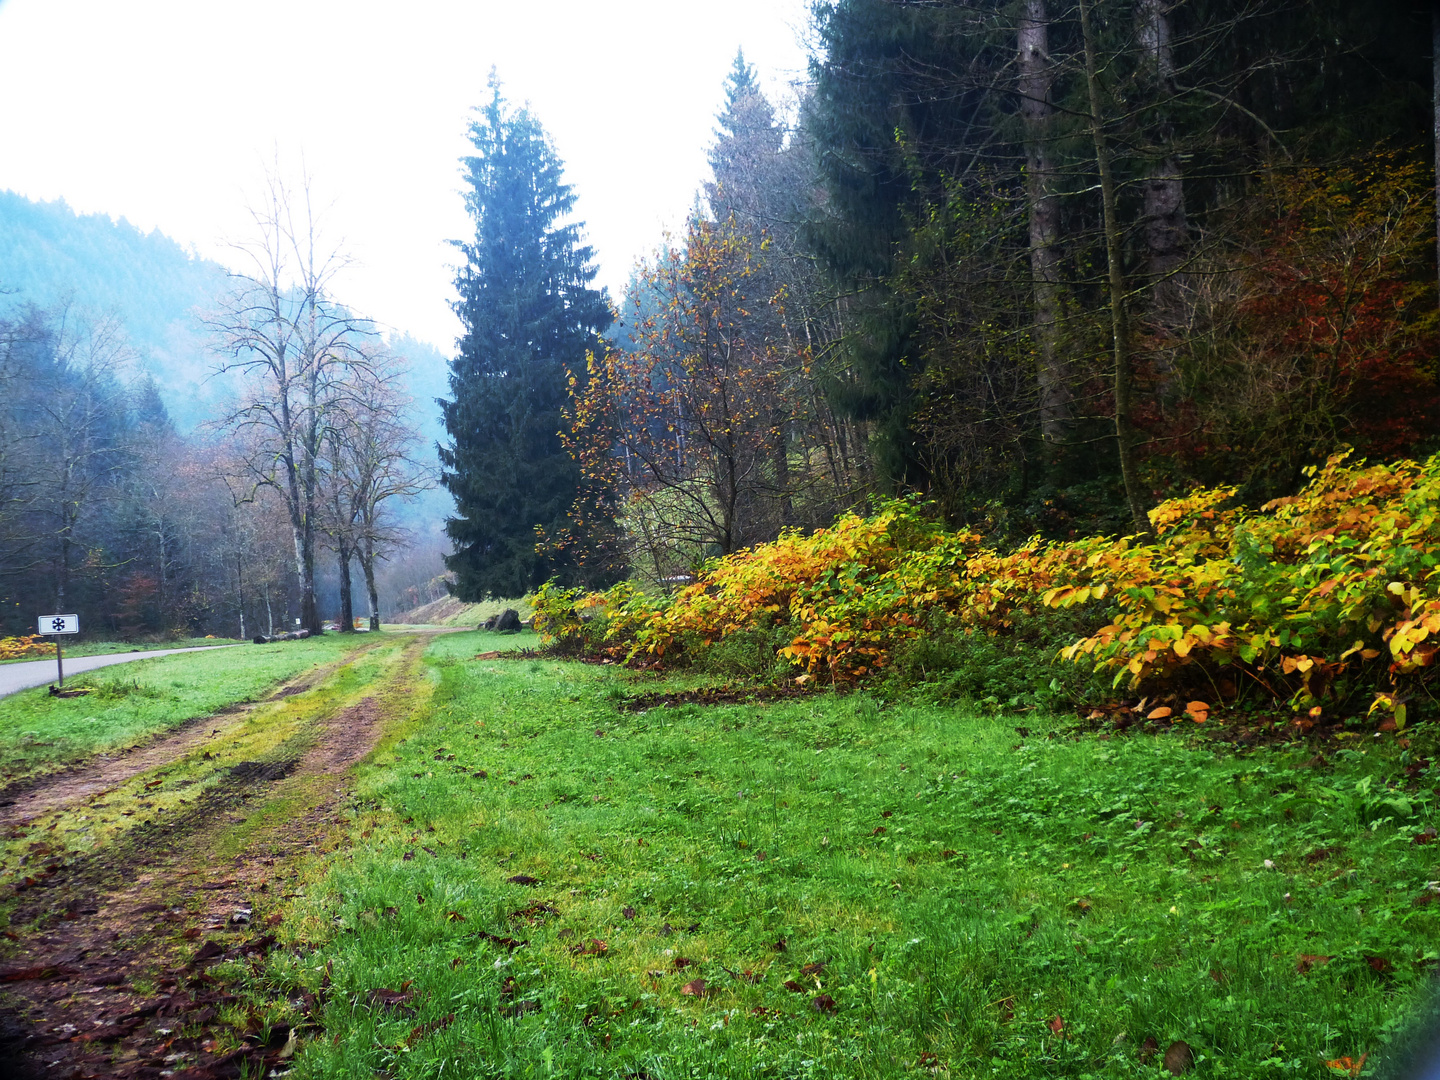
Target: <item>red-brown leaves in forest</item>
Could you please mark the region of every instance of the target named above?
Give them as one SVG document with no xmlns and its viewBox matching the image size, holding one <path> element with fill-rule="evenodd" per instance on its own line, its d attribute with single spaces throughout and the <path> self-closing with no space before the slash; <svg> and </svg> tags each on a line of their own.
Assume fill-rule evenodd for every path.
<svg viewBox="0 0 1440 1080">
<path fill-rule="evenodd" d="M 574 946 L 571 951 L 574 955 L 591 956 L 602 956 L 609 952 L 609 945 L 601 939 L 596 938 L 585 944 Z"/>
<path fill-rule="evenodd" d="M 1328 955 L 1312 954 L 1299 954 L 1295 970 L 1300 974 L 1308 973 L 1314 967 L 1326 965 L 1332 958 Z"/>
<path fill-rule="evenodd" d="M 696 978 L 685 984 L 681 987 L 681 994 L 689 996 L 703 997 L 714 993 L 714 988 L 708 986 L 705 979 L 701 978 Z"/>
<path fill-rule="evenodd" d="M 1048 1022 L 1047 1026 L 1052 1033 L 1059 1034 L 1063 1031 L 1065 1025 L 1062 1017 L 1058 1015 Z"/>
<path fill-rule="evenodd" d="M 829 994 L 821 994 L 812 999 L 812 1005 L 815 1009 L 823 1014 L 833 1014 L 837 1009 L 837 1004 Z"/>
<path fill-rule="evenodd" d="M 805 994 L 809 992 L 808 988 L 793 980 L 787 980 L 782 984 L 786 990 L 796 993 Z"/>
</svg>

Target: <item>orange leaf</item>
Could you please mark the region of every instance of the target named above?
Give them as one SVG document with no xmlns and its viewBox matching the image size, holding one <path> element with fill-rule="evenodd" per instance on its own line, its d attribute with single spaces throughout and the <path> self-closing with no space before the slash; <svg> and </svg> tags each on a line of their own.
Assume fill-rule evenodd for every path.
<svg viewBox="0 0 1440 1080">
<path fill-rule="evenodd" d="M 1064 1026 L 1063 1018 L 1057 1015 L 1047 1025 L 1052 1032 L 1058 1034 L 1063 1030 Z"/>
<path fill-rule="evenodd" d="M 1147 719 L 1161 719 L 1170 717 L 1174 711 L 1170 707 L 1166 706 L 1160 706 L 1150 711 L 1147 715 Z"/>
</svg>

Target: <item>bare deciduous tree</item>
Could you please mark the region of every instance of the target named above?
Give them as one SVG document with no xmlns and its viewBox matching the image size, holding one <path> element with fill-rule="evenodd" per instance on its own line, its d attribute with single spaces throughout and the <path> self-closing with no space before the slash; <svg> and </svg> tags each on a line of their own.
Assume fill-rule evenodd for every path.
<svg viewBox="0 0 1440 1080">
<path fill-rule="evenodd" d="M 363 344 L 375 333 L 368 323 L 332 300 L 328 290 L 345 261 L 339 253 L 322 245 L 307 183 L 295 197 L 272 174 L 263 201 L 251 210 L 257 235 L 237 248 L 249 261 L 250 270 L 233 274 L 234 290 L 208 324 L 225 356 L 220 370 L 245 374 L 245 391 L 221 422 L 224 428 L 244 436 L 254 452 L 246 461 L 252 485 L 273 488 L 281 497 L 288 513 L 301 595 L 301 622 L 313 634 L 322 630 L 315 597 L 315 554 L 321 514 L 323 454 L 332 432 L 343 423 L 368 360 Z"/>
</svg>

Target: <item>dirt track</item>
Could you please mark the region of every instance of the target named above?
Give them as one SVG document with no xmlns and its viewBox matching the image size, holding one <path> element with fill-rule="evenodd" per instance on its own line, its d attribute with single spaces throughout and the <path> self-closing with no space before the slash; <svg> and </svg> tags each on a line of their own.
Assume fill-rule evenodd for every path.
<svg viewBox="0 0 1440 1080">
<path fill-rule="evenodd" d="M 285 1060 L 288 1030 L 266 1031 L 255 1016 L 240 1029 L 221 1021 L 238 999 L 205 969 L 222 958 L 260 962 L 271 947 L 279 899 L 296 874 L 296 860 L 329 847 L 348 793 L 348 771 L 374 748 L 389 723 L 404 718 L 427 636 L 411 638 L 354 702 L 316 712 L 292 735 L 259 759 L 230 764 L 190 801 L 129 830 L 117 840 L 62 865 L 52 864 L 16 886 L 11 904 L 10 925 L 21 929 L 0 967 L 0 1075 L 21 1077 L 174 1077 L 178 1080 L 261 1075 Z M 3 822 L 31 816 L 40 808 L 78 811 L 120 782 L 174 760 L 240 721 L 240 710 L 230 717 L 212 718 L 114 760 L 97 762 L 34 786 L 1 811 Z M 237 829 L 252 815 L 266 822 L 247 832 L 236 856 L 217 861 L 214 850 L 236 847 Z M 265 807 L 283 801 L 284 812 L 270 822 Z"/>
</svg>

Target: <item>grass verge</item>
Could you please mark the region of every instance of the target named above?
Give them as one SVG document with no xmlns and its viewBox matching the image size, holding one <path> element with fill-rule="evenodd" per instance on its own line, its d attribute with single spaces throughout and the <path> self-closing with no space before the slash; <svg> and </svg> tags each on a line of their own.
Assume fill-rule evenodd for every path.
<svg viewBox="0 0 1440 1080">
<path fill-rule="evenodd" d="M 241 643 L 241 639 L 205 637 L 198 638 L 193 637 L 170 640 L 139 642 L 99 640 L 65 641 L 63 654 L 66 658 L 173 649 L 183 649 Z M 0 664 L 24 663 L 48 658 L 44 656 L 26 656 L 12 659 L 0 660 Z M 55 653 L 52 647 L 47 655 L 53 661 Z M 54 638 L 47 638 L 47 642 L 53 643 Z"/>
<path fill-rule="evenodd" d="M 476 661 L 490 635 L 449 635 L 430 646 L 434 691 L 361 773 L 352 848 L 317 865 L 307 895 L 295 900 L 263 982 L 274 1021 L 301 1022 L 289 1002 L 319 994 L 324 1032 L 296 1058 L 295 1079 L 346 1076 L 901 1076 L 920 1069 L 966 1077 L 1157 1076 L 1169 1045 L 1184 1041 L 1196 1077 L 1324 1075 L 1328 1062 L 1377 1050 L 1406 1022 L 1440 956 L 1437 847 L 1415 842 L 1435 820 L 1433 734 L 1346 741 L 1316 757 L 1313 748 L 1218 749 L 1195 736 L 1070 737 L 1057 721 L 1000 719 L 927 704 L 886 705 L 869 695 L 619 713 L 615 704 L 634 688 L 615 669 L 538 660 Z"/>
<path fill-rule="evenodd" d="M 21 780 L 47 773 L 93 753 L 127 746 L 228 705 L 252 700 L 270 687 L 318 665 L 329 663 L 366 644 L 365 636 L 329 635 L 300 641 L 168 656 L 87 672 L 67 682 L 67 688 L 92 687 L 91 695 L 65 699 L 51 698 L 43 686 L 0 698 L 0 775 L 6 781 Z"/>
</svg>

